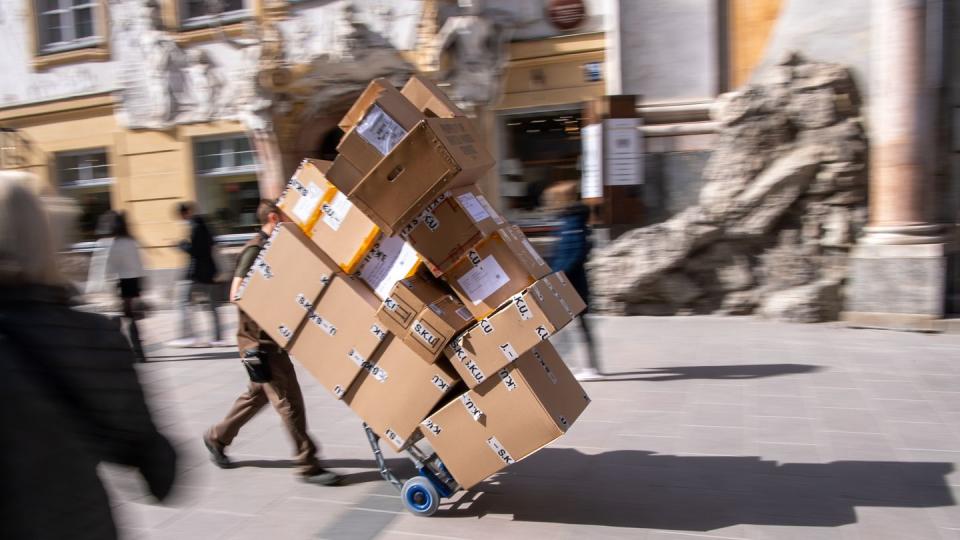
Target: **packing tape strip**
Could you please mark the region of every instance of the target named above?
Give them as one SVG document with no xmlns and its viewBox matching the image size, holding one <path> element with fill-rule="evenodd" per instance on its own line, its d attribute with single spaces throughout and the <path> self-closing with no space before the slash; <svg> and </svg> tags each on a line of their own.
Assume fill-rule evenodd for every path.
<svg viewBox="0 0 960 540">
<path fill-rule="evenodd" d="M 300 226 L 301 229 L 307 236 L 312 238 L 312 231 L 322 214 L 322 209 L 323 205 L 331 201 L 338 191 L 334 186 L 329 186 L 327 190 L 326 190 L 306 223 Z"/>
<path fill-rule="evenodd" d="M 340 268 L 349 275 L 355 271 L 365 255 L 369 251 L 376 241 L 381 231 L 379 227 L 374 225 L 366 238 L 362 241 L 358 250 L 356 251 L 351 259 L 345 263 L 339 263 Z"/>
</svg>

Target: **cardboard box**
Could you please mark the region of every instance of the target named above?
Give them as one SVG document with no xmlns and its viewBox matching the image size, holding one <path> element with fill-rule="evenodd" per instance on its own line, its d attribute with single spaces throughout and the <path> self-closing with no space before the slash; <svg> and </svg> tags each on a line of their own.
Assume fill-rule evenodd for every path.
<svg viewBox="0 0 960 540">
<path fill-rule="evenodd" d="M 400 450 L 416 438 L 420 422 L 448 396 L 454 394 L 453 389 L 459 379 L 447 362 L 429 364 L 422 361 L 417 354 L 401 341 L 391 336 L 370 362 L 364 364 L 363 371 L 343 399 L 380 437 L 396 450 Z"/>
<path fill-rule="evenodd" d="M 327 172 L 327 178 L 337 189 L 346 194 L 351 193 L 363 178 L 364 174 L 343 156 L 339 156 L 334 159 L 331 166 Z"/>
<path fill-rule="evenodd" d="M 543 342 L 494 375 L 491 379 L 451 401 L 422 422 L 420 429 L 447 468 L 463 489 L 469 489 L 509 465 L 523 459 L 558 438 L 568 430 L 589 404 L 590 399 L 549 342 Z"/>
<path fill-rule="evenodd" d="M 442 355 L 444 349 L 450 341 L 474 322 L 473 317 L 460 301 L 450 294 L 428 304 L 414 319 L 408 330 L 403 334 L 401 339 L 425 361 L 429 363 L 435 363 Z"/>
<path fill-rule="evenodd" d="M 358 276 L 371 287 L 380 299 L 386 298 L 391 292 L 398 281 L 413 276 L 421 266 L 421 259 L 412 246 L 401 238 L 385 236 L 381 234 L 371 248 L 365 255 L 358 268 Z"/>
<path fill-rule="evenodd" d="M 373 168 L 348 195 L 385 233 L 392 236 L 447 190 L 471 184 L 494 165 L 494 160 L 481 142 L 467 117 L 451 118 L 428 118 L 419 123 L 386 155 Z"/>
<path fill-rule="evenodd" d="M 427 305 L 443 298 L 449 293 L 445 284 L 419 272 L 413 276 L 401 280 L 396 283 L 388 296 L 384 300 L 377 313 L 377 317 L 385 328 L 397 335 L 402 335 L 407 331 L 415 318 Z"/>
<path fill-rule="evenodd" d="M 310 231 L 311 239 L 345 272 L 350 273 L 354 272 L 366 254 L 376 242 L 380 229 L 354 206 L 342 192 L 331 186 L 319 205 L 319 214 Z"/>
<path fill-rule="evenodd" d="M 468 329 L 448 346 L 445 351 L 457 371 L 471 389 L 490 378 L 498 371 L 550 337 L 584 310 L 587 307 L 561 271 L 543 278 L 513 297 L 498 310 Z"/>
<path fill-rule="evenodd" d="M 383 156 L 390 153 L 409 131 L 426 117 L 398 91 L 381 78 L 370 83 L 367 89 L 354 104 L 341 122 L 341 126 L 352 125 L 337 146 L 338 152 L 364 174 L 370 170 Z"/>
<path fill-rule="evenodd" d="M 450 118 L 455 117 L 462 117 L 467 116 L 434 82 L 420 75 L 413 75 L 402 88 L 401 94 L 409 100 L 414 106 L 428 117 Z"/>
<path fill-rule="evenodd" d="M 317 160 L 305 159 L 301 163 L 277 201 L 277 206 L 288 218 L 305 232 L 309 232 L 314 223 L 318 218 L 322 201 L 333 186 L 326 178 L 326 174 L 331 166 L 331 162 Z"/>
<path fill-rule="evenodd" d="M 473 185 L 446 192 L 433 202 L 401 231 L 400 236 L 405 237 L 423 258 L 427 266 L 436 277 L 449 271 L 459 259 L 466 255 L 467 251 L 505 224 L 505 220 L 494 210 L 477 186 Z"/>
<path fill-rule="evenodd" d="M 334 274 L 337 266 L 293 223 L 281 223 L 276 228 L 239 287 L 235 299 L 237 306 L 253 319 L 279 346 L 286 347 L 293 339 L 306 317 L 308 306 L 313 305 Z"/>
<path fill-rule="evenodd" d="M 338 272 L 314 304 L 310 306 L 306 322 L 289 349 L 290 356 L 309 370 L 316 379 L 339 399 L 344 396 L 362 369 L 363 364 L 369 361 L 389 335 L 376 318 L 375 314 L 380 302 L 366 286 L 357 279 Z"/>
<path fill-rule="evenodd" d="M 474 246 L 443 276 L 464 304 L 478 320 L 489 314 L 514 295 L 550 272 L 550 268 L 529 242 L 517 226 L 507 226 L 496 231 Z"/>
</svg>

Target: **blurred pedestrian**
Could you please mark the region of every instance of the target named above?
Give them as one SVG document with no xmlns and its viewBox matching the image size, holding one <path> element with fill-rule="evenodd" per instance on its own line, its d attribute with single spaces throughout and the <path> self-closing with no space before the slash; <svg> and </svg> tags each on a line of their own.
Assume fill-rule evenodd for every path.
<svg viewBox="0 0 960 540">
<path fill-rule="evenodd" d="M 137 468 L 145 480 L 148 489 L 159 501 L 167 497 L 173 486 L 176 456 L 170 443 L 160 434 L 153 423 L 134 369 L 134 356 L 116 321 L 100 315 L 71 309 L 67 282 L 59 273 L 52 229 L 37 197 L 22 183 L 0 178 L 0 358 L 3 366 L 0 393 L 4 398 L 0 413 L 0 428 L 5 435 L 0 448 L 0 539 L 116 539 L 109 498 L 97 474 L 98 463 L 106 461 Z"/>
<path fill-rule="evenodd" d="M 169 343 L 173 347 L 213 346 L 220 347 L 230 345 L 222 339 L 219 316 L 217 310 L 217 268 L 214 257 L 215 240 L 203 216 L 196 214 L 193 203 L 183 202 L 177 205 L 177 213 L 184 220 L 188 221 L 190 226 L 190 237 L 179 244 L 180 248 L 189 255 L 189 262 L 184 278 L 178 285 L 177 299 L 180 316 L 180 338 Z M 203 303 L 211 314 L 213 339 L 212 344 L 198 340 L 194 329 L 191 311 L 191 303 L 198 300 Z"/>
<path fill-rule="evenodd" d="M 105 234 L 98 242 L 98 249 L 90 265 L 87 292 L 101 288 L 100 284 L 107 279 L 117 279 L 117 290 L 121 300 L 123 317 L 127 327 L 127 334 L 135 355 L 140 362 L 146 361 L 136 320 L 143 317 L 143 304 L 140 298 L 145 272 L 140 253 L 140 245 L 130 233 L 125 214 L 121 212 L 109 211 L 99 219 L 98 232 L 104 230 Z"/>
<path fill-rule="evenodd" d="M 545 191 L 543 197 L 546 207 L 555 212 L 560 224 L 558 230 L 558 240 L 553 248 L 550 265 L 554 271 L 563 271 L 573 286 L 587 304 L 588 308 L 578 319 L 587 349 L 588 366 L 583 368 L 576 373 L 577 379 L 583 381 L 596 379 L 602 376 L 596 346 L 588 318 L 590 296 L 589 284 L 585 267 L 592 245 L 588 223 L 590 210 L 580 199 L 578 183 L 574 181 L 558 182 Z"/>
<path fill-rule="evenodd" d="M 238 331 L 237 335 L 239 355 L 248 373 L 250 380 L 247 390 L 239 396 L 223 420 L 206 431 L 203 440 L 213 463 L 222 468 L 228 468 L 231 463 L 224 449 L 231 444 L 241 428 L 269 402 L 280 416 L 295 446 L 295 459 L 301 479 L 306 482 L 324 485 L 333 485 L 341 480 L 338 475 L 321 467 L 317 454 L 317 447 L 308 434 L 304 400 L 290 356 L 265 334 L 256 323 L 242 311 L 238 309 Z M 231 285 L 230 299 L 236 298 L 241 283 L 281 218 L 277 206 L 271 201 L 261 200 L 256 213 L 261 226 L 256 237 L 247 243 L 240 255 Z"/>
</svg>

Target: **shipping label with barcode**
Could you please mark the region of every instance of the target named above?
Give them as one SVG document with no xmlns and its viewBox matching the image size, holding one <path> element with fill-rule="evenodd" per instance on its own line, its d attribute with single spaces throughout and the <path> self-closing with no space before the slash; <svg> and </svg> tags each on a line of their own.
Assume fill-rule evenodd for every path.
<svg viewBox="0 0 960 540">
<path fill-rule="evenodd" d="M 381 154 L 386 156 L 406 134 L 406 130 L 377 105 L 373 105 L 360 123 L 356 127 L 357 133 Z"/>
<path fill-rule="evenodd" d="M 331 201 L 321 206 L 323 217 L 322 221 L 334 231 L 338 231 L 345 220 L 348 214 L 353 207 L 352 203 L 348 199 L 342 192 L 337 192 Z"/>
<path fill-rule="evenodd" d="M 468 192 L 457 195 L 456 199 L 459 204 L 467 213 L 470 218 L 475 224 L 491 217 L 490 215 L 474 194 Z"/>
</svg>

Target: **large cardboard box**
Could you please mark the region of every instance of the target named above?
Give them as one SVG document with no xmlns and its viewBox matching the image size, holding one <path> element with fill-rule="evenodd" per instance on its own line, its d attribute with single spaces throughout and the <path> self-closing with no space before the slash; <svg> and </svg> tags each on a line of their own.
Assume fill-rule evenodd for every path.
<svg viewBox="0 0 960 540">
<path fill-rule="evenodd" d="M 402 88 L 401 93 L 419 110 L 429 117 L 449 118 L 467 116 L 464 112 L 441 90 L 431 80 L 419 75 L 413 75 Z"/>
<path fill-rule="evenodd" d="M 499 229 L 475 245 L 443 276 L 464 304 L 478 320 L 489 314 L 514 295 L 550 272 L 550 268 L 529 242 L 517 226 L 509 226 Z"/>
<path fill-rule="evenodd" d="M 347 159 L 363 173 L 368 172 L 381 158 L 392 150 L 408 132 L 425 117 L 410 101 L 383 79 L 375 79 L 368 87 L 351 108 L 340 123 L 341 127 L 351 126 L 336 148 L 342 157 Z"/>
<path fill-rule="evenodd" d="M 426 305 L 413 321 L 408 330 L 401 335 L 401 339 L 425 361 L 429 363 L 435 362 L 442 357 L 444 348 L 452 339 L 469 326 L 474 323 L 474 319 L 459 300 L 452 295 L 447 295 Z"/>
<path fill-rule="evenodd" d="M 350 194 L 363 179 L 364 173 L 343 156 L 337 156 L 327 172 L 327 177 L 342 193 Z"/>
<path fill-rule="evenodd" d="M 326 173 L 331 166 L 331 162 L 309 159 L 304 159 L 277 201 L 277 206 L 288 218 L 305 232 L 309 232 L 314 223 L 318 218 L 322 201 L 333 186 L 326 178 Z"/>
<path fill-rule="evenodd" d="M 589 398 L 551 345 L 545 341 L 526 353 L 482 384 L 451 401 L 422 422 L 421 431 L 452 475 L 464 489 L 469 489 L 491 475 L 528 456 L 558 438 L 568 430 L 588 405 Z"/>
<path fill-rule="evenodd" d="M 449 271 L 465 254 L 471 248 L 505 224 L 505 220 L 494 210 L 477 186 L 473 185 L 447 192 L 439 197 L 401 231 L 400 236 L 405 237 L 423 258 L 427 266 L 436 277 Z"/>
<path fill-rule="evenodd" d="M 339 399 L 344 396 L 366 362 L 370 360 L 389 334 L 374 316 L 381 302 L 359 279 L 338 272 L 314 304 L 310 306 L 307 321 L 289 348 L 290 356 L 309 370 L 316 379 Z"/>
<path fill-rule="evenodd" d="M 396 236 L 385 236 L 381 234 L 373 245 L 365 255 L 358 268 L 357 274 L 382 300 L 388 296 L 397 282 L 403 279 L 413 276 L 420 268 L 421 260 L 419 256 L 409 243 Z"/>
<path fill-rule="evenodd" d="M 363 364 L 363 371 L 343 399 L 365 423 L 394 449 L 399 451 L 415 439 L 420 422 L 448 396 L 452 395 L 454 387 L 459 380 L 454 370 L 445 362 L 430 364 L 422 361 L 416 353 L 400 340 L 391 336 L 370 362 Z"/>
<path fill-rule="evenodd" d="M 449 294 L 445 284 L 422 273 L 418 273 L 413 276 L 401 280 L 396 283 L 388 296 L 384 300 L 376 315 L 386 329 L 397 335 L 402 335 L 408 330 L 416 317 L 427 305 L 439 300 Z"/>
<path fill-rule="evenodd" d="M 445 349 L 455 369 L 472 389 L 490 378 L 498 371 L 556 333 L 587 307 L 561 271 L 542 278 L 513 297 L 498 310 L 468 329 Z"/>
<path fill-rule="evenodd" d="M 337 267 L 294 223 L 281 223 L 276 228 L 239 287 L 235 299 L 236 305 L 255 321 L 280 347 L 286 347 L 293 339 L 307 315 L 307 311 L 330 281 Z"/>
<path fill-rule="evenodd" d="M 394 235 L 440 195 L 450 189 L 471 184 L 496 163 L 479 139 L 468 117 L 428 118 L 420 122 L 399 141 L 348 194 L 352 201 L 359 207 L 388 235 Z M 350 159 L 352 163 L 362 169 L 359 164 Z M 343 189 L 333 177 L 333 182 Z"/>
<path fill-rule="evenodd" d="M 350 273 L 354 272 L 366 254 L 373 246 L 378 238 L 379 228 L 354 206 L 342 192 L 331 186 L 319 205 L 318 217 L 310 230 L 311 239 L 345 272 Z"/>
</svg>

